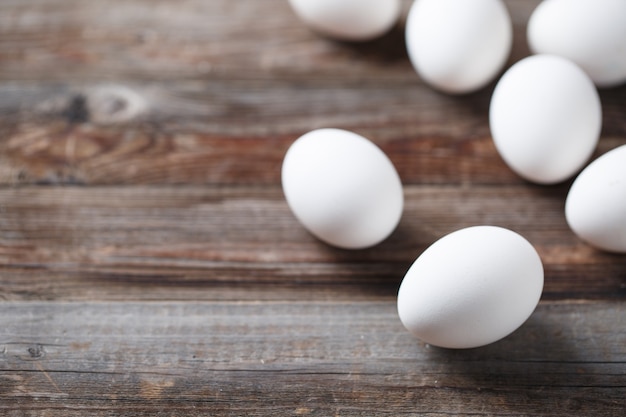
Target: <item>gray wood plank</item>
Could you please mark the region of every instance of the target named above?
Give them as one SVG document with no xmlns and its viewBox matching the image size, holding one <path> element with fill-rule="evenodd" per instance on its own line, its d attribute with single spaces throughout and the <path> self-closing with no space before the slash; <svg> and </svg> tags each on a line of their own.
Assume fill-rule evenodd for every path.
<svg viewBox="0 0 626 417">
<path fill-rule="evenodd" d="M 5 303 L 0 318 L 0 407 L 4 415 L 17 415 L 22 400 L 32 402 L 32 413 L 45 413 L 50 416 L 119 413 L 169 415 L 181 413 L 188 415 L 307 415 L 583 415 L 616 416 L 626 407 L 626 386 L 626 312 L 623 303 L 609 302 L 580 303 L 542 303 L 526 324 L 507 338 L 483 348 L 453 351 L 427 346 L 412 337 L 400 325 L 393 302 L 322 303 L 302 301 L 298 302 L 150 303 Z"/>
</svg>

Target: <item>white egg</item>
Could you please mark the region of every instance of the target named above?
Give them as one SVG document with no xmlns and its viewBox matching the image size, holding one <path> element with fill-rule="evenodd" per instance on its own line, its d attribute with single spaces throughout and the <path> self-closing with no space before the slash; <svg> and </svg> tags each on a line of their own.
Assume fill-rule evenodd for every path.
<svg viewBox="0 0 626 417">
<path fill-rule="evenodd" d="M 401 9 L 400 0 L 289 0 L 293 10 L 309 27 L 322 34 L 339 40 L 352 41 L 361 41 L 370 40 L 382 35 L 393 27 L 398 20 Z"/>
<path fill-rule="evenodd" d="M 524 178 L 535 183 L 548 184 L 558 183 L 574 175 L 590 158 L 598 142 L 602 123 L 602 111 L 599 95 L 592 81 L 577 65 L 561 57 L 550 55 L 534 55 L 517 62 L 505 73 L 497 84 L 491 99 L 489 119 L 492 136 L 498 152 L 511 169 Z"/>
<path fill-rule="evenodd" d="M 507 229 L 493 226 L 476 226 L 459 230 L 441 238 L 420 255 L 410 268 L 400 286 L 397 303 L 399 317 L 406 328 L 424 342 L 437 346 L 449 348 L 469 348 L 481 346 L 494 342 L 510 334 L 525 322 L 538 304 L 543 288 L 543 266 L 539 256 L 531 244 L 520 235 Z"/>
<path fill-rule="evenodd" d="M 366 138 L 352 132 L 338 129 L 318 129 L 303 135 L 294 142 L 286 153 L 282 168 L 282 186 L 288 204 L 296 218 L 315 236 L 329 244 L 345 249 L 358 249 L 372 246 L 382 241 L 396 228 L 403 210 L 403 191 L 400 178 L 393 164 L 380 148 Z"/>
<path fill-rule="evenodd" d="M 468 93 L 482 88 L 495 78 L 505 65 L 511 50 L 513 35 L 511 18 L 502 0 L 416 0 L 411 7 L 406 24 L 406 41 L 408 54 L 416 71 L 426 83 L 437 89 L 450 94 Z"/>
<path fill-rule="evenodd" d="M 583 69 L 599 87 L 610 87 L 626 82 L 626 0 L 544 0 L 533 12 L 527 26 L 527 36 L 530 49 L 535 53 L 560 55 L 573 61 Z"/>
<path fill-rule="evenodd" d="M 565 207 L 566 218 L 569 225 L 576 235 L 593 246 L 606 251 L 626 253 L 626 144 L 604 154 L 590 164 L 581 172 L 572 185 L 568 194 Z"/>
</svg>

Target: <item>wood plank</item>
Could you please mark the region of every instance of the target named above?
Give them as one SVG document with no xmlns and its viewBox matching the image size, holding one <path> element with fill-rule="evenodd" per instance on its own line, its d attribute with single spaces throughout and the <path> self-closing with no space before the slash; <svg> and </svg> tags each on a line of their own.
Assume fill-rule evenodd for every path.
<svg viewBox="0 0 626 417">
<path fill-rule="evenodd" d="M 167 0 L 110 0 L 106 2 L 88 2 L 77 0 L 13 0 L 0 3 L 0 80 L 41 80 L 68 81 L 139 79 L 176 80 L 194 78 L 208 78 L 225 74 L 237 77 L 261 77 L 271 73 L 278 75 L 293 73 L 349 79 L 360 77 L 384 76 L 391 79 L 400 77 L 417 80 L 406 57 L 404 42 L 403 23 L 380 40 L 363 44 L 333 42 L 316 35 L 303 25 L 284 0 L 241 0 L 235 3 L 227 0 L 186 0 L 173 3 Z M 527 18 L 540 0 L 506 0 L 515 25 L 515 60 L 527 53 L 524 32 Z M 412 1 L 403 0 L 403 20 Z"/>
<path fill-rule="evenodd" d="M 626 294 L 626 257 L 595 251 L 575 237 L 564 220 L 563 207 L 566 188 L 431 186 L 407 186 L 405 212 L 398 228 L 388 240 L 369 250 L 348 251 L 331 248 L 310 236 L 297 222 L 290 212 L 279 187 L 235 187 L 71 187 L 67 188 L 33 187 L 0 190 L 0 264 L 2 276 L 0 297 L 15 300 L 57 299 L 64 300 L 88 300 L 96 294 L 101 299 L 251 299 L 297 299 L 305 288 L 316 299 L 394 297 L 398 284 L 411 263 L 426 247 L 447 233 L 472 225 L 491 224 L 509 228 L 523 234 L 539 251 L 546 269 L 545 297 L 549 299 L 584 298 L 623 298 Z"/>
<path fill-rule="evenodd" d="M 622 302 L 568 303 L 542 303 L 527 323 L 510 336 L 485 348 L 455 351 L 428 347 L 403 330 L 392 302 L 316 303 L 302 302 L 274 303 L 5 303 L 0 320 L 0 409 L 3 415 L 96 416 L 124 413 L 136 415 L 252 415 L 372 415 L 553 415 L 557 403 L 561 415 L 617 416 L 626 407 L 626 328 L 614 325 L 626 321 L 626 309 Z M 23 402 L 28 401 L 33 407 L 23 415 Z"/>
<path fill-rule="evenodd" d="M 392 160 L 405 184 L 525 184 L 501 160 L 493 144 L 488 124 L 490 88 L 466 97 L 448 97 L 410 82 L 392 81 L 291 80 L 287 79 L 251 81 L 217 79 L 205 82 L 181 82 L 173 84 L 127 84 L 68 86 L 0 84 L 0 184 L 26 184 L 41 183 L 64 184 L 275 184 L 280 181 L 280 168 L 286 149 L 300 135 L 315 128 L 338 127 L 355 131 L 373 140 Z M 626 125 L 623 114 L 626 91 L 626 86 L 602 92 L 604 119 L 603 133 L 595 157 L 626 142 Z"/>
</svg>

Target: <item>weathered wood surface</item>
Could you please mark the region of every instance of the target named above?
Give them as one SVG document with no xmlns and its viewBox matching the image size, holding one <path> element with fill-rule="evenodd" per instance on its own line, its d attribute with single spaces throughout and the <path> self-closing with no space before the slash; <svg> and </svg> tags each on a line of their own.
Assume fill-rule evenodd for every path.
<svg viewBox="0 0 626 417">
<path fill-rule="evenodd" d="M 626 393 L 626 333 L 615 332 L 615 323 L 623 319 L 625 310 L 610 303 L 542 305 L 524 327 L 510 337 L 482 349 L 455 351 L 432 348 L 416 342 L 399 324 L 393 304 L 385 301 L 364 303 L 310 302 L 302 301 L 281 303 L 233 302 L 211 303 L 10 303 L 0 318 L 1 327 L 14 337 L 0 346 L 4 368 L 0 376 L 0 411 L 7 416 L 23 415 L 25 402 L 31 406 L 28 415 L 101 416 L 120 413 L 127 415 L 301 415 L 510 415 L 622 415 Z"/>
<path fill-rule="evenodd" d="M 466 97 L 449 97 L 430 90 L 415 75 L 404 52 L 402 24 L 378 41 L 355 45 L 321 39 L 300 24 L 284 0 L 113 0 L 7 0 L 0 2 L 0 416 L 198 415 L 328 416 L 463 415 L 572 415 L 623 416 L 626 402 L 626 257 L 598 252 L 578 240 L 567 228 L 562 211 L 569 183 L 547 187 L 531 185 L 516 177 L 500 160 L 491 142 L 486 115 L 493 85 Z M 480 349 L 453 351 L 428 347 L 404 331 L 395 312 L 395 294 L 406 268 L 424 248 L 446 233 L 475 224 L 497 224 L 518 231 L 537 247 L 546 269 L 545 291 L 538 309 L 523 327 L 502 341 Z M 280 163 L 288 145 L 302 132 L 326 126 L 349 128 L 371 138 L 391 157 L 405 184 L 406 209 L 399 227 L 389 239 L 373 249 L 358 251 L 335 250 L 315 240 L 298 225 L 286 206 L 279 184 Z M 596 155 L 626 142 L 626 86 L 601 91 L 605 124 Z M 526 20 L 539 0 L 508 0 L 516 34 L 511 63 L 528 54 L 524 36 Z"/>
<path fill-rule="evenodd" d="M 0 183 L 139 184 L 186 183 L 207 184 L 276 183 L 283 154 L 295 137 L 313 128 L 335 126 L 357 131 L 379 144 L 395 163 L 405 183 L 436 184 L 523 184 L 499 159 L 491 141 L 487 120 L 491 87 L 466 97 L 448 97 L 425 87 L 411 68 L 404 47 L 402 25 L 381 40 L 363 45 L 338 44 L 315 36 L 292 15 L 286 0 L 204 1 L 79 1 L 7 1 L 0 4 L 0 167 Z M 603 91 L 604 130 L 598 153 L 623 143 L 626 132 L 623 111 L 626 87 Z M 511 62 L 526 55 L 525 23 L 537 1 L 519 0 L 509 2 L 515 25 L 515 48 Z"/>
<path fill-rule="evenodd" d="M 0 190 L 2 204 L 0 262 L 3 269 L 0 297 L 8 300 L 23 301 L 46 299 L 85 301 L 97 296 L 98 300 L 153 299 L 165 300 L 176 299 L 234 300 L 243 299 L 298 300 L 302 295 L 301 287 L 307 287 L 307 299 L 376 299 L 382 295 L 394 296 L 401 278 L 417 255 L 438 238 L 457 229 L 478 224 L 493 224 L 519 231 L 536 246 L 545 265 L 546 277 L 544 297 L 548 299 L 574 299 L 623 298 L 626 293 L 626 256 L 598 252 L 578 240 L 569 230 L 562 213 L 565 194 L 540 187 L 473 187 L 405 186 L 406 206 L 400 225 L 390 238 L 374 248 L 357 251 L 333 249 L 317 241 L 301 227 L 290 213 L 279 187 L 162 187 L 94 187 L 78 188 L 30 187 Z"/>
</svg>

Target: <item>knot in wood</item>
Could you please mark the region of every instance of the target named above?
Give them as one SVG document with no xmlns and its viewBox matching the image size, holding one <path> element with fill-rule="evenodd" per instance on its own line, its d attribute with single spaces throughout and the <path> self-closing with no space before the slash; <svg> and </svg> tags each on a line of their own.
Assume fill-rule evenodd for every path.
<svg viewBox="0 0 626 417">
<path fill-rule="evenodd" d="M 124 123 L 132 120 L 144 114 L 147 108 L 146 100 L 137 92 L 127 87 L 119 85 L 113 85 L 109 86 L 101 86 L 86 90 L 83 94 L 88 112 L 90 121 L 99 124 L 111 124 Z"/>
<path fill-rule="evenodd" d="M 43 358 L 45 355 L 45 350 L 42 344 L 33 344 L 27 348 L 27 351 L 30 359 L 34 359 L 34 360 Z"/>
<path fill-rule="evenodd" d="M 85 96 L 81 94 L 76 94 L 71 98 L 63 111 L 62 110 L 62 115 L 71 123 L 75 124 L 84 123 L 89 121 L 89 110 L 87 109 L 86 100 Z"/>
</svg>

